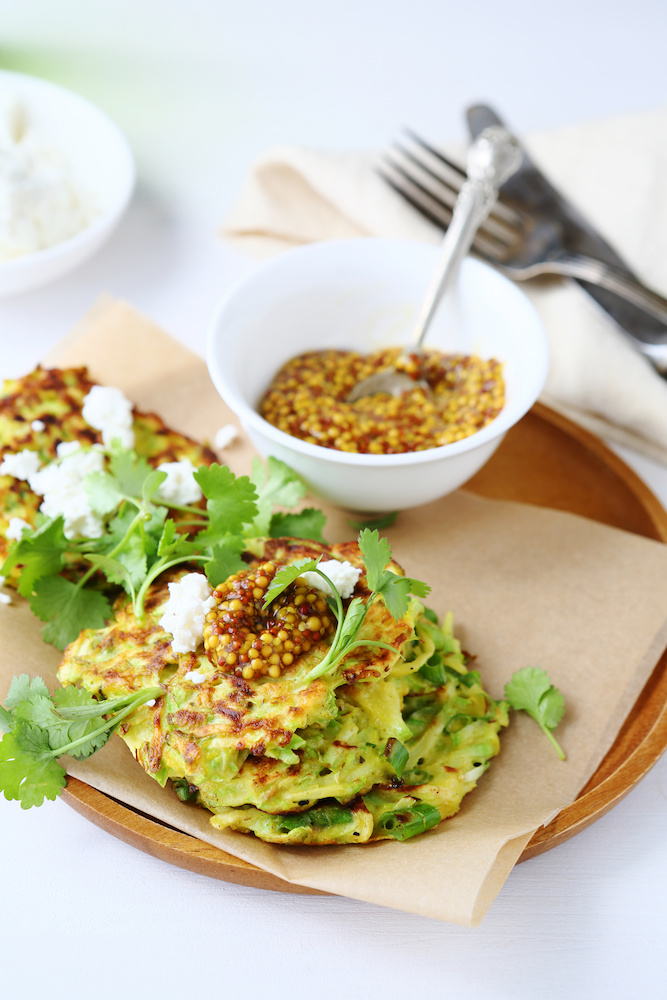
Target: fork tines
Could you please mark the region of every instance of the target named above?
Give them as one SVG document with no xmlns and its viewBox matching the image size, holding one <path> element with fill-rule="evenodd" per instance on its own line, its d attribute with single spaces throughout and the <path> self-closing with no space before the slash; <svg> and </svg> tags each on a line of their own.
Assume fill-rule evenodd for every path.
<svg viewBox="0 0 667 1000">
<path fill-rule="evenodd" d="M 446 230 L 451 220 L 453 206 L 466 176 L 466 171 L 440 151 L 420 138 L 412 130 L 405 129 L 406 138 L 395 143 L 383 157 L 383 162 L 378 171 L 386 182 L 424 217 L 442 230 Z M 482 254 L 501 259 L 517 237 L 521 222 L 519 213 L 498 201 L 492 213 L 477 234 L 474 245 Z"/>
</svg>

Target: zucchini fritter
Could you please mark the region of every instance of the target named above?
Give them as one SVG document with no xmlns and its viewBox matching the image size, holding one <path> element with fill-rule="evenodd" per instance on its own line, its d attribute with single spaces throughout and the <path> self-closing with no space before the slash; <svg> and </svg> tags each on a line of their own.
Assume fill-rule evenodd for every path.
<svg viewBox="0 0 667 1000">
<path fill-rule="evenodd" d="M 26 449 L 38 452 L 43 463 L 55 459 L 57 445 L 62 441 L 78 440 L 85 444 L 101 443 L 101 434 L 86 423 L 81 414 L 83 400 L 93 386 L 86 368 L 48 369 L 39 367 L 23 378 L 5 381 L 0 392 L 0 460 L 4 452 L 16 453 Z M 134 410 L 135 450 L 153 465 L 189 458 L 195 466 L 212 463 L 217 458 L 210 449 L 169 428 L 158 415 Z M 33 526 L 41 500 L 30 488 L 27 482 L 10 476 L 0 476 L 0 564 L 7 555 L 8 545 L 5 535 L 10 518 L 18 516 Z M 33 421 L 40 421 L 43 429 L 33 429 Z"/>
<path fill-rule="evenodd" d="M 329 636 L 313 642 L 275 677 L 263 674 L 246 679 L 239 668 L 220 663 L 214 649 L 175 655 L 167 632 L 158 624 L 168 597 L 167 577 L 152 587 L 144 621 L 138 624 L 128 603 L 118 609 L 115 621 L 104 629 L 84 632 L 66 651 L 58 674 L 63 684 L 80 682 L 97 697 L 111 697 L 162 684 L 165 694 L 153 706 L 143 705 L 117 729 L 143 768 L 163 786 L 170 778 L 179 796 L 209 808 L 213 826 L 252 833 L 274 843 L 309 844 L 357 843 L 384 838 L 405 839 L 453 815 L 499 748 L 498 730 L 507 723 L 506 706 L 495 702 L 482 690 L 477 673 L 468 671 L 460 647 L 447 628 L 442 633 L 423 614 L 423 606 L 413 598 L 404 619 L 395 622 L 380 599 L 371 605 L 359 637 L 385 641 L 393 650 L 362 646 L 351 651 L 333 673 L 308 681 L 307 676 L 328 650 Z M 279 565 L 322 554 L 364 567 L 357 543 L 331 546 L 291 539 L 258 541 L 247 557 L 250 572 L 267 560 Z M 444 683 L 436 683 L 427 668 L 435 649 L 433 634 L 439 636 Z M 353 595 L 367 600 L 369 592 L 363 571 Z M 405 747 L 400 769 L 394 751 Z"/>
</svg>

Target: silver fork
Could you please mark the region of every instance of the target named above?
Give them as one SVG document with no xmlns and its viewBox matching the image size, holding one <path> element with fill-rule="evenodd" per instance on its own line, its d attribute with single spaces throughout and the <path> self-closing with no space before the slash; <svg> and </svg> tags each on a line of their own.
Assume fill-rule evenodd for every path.
<svg viewBox="0 0 667 1000">
<path fill-rule="evenodd" d="M 536 219 L 514 207 L 503 204 L 502 192 L 494 210 L 477 234 L 473 244 L 474 252 L 514 280 L 522 281 L 549 274 L 567 276 L 595 284 L 616 294 L 667 325 L 667 299 L 643 285 L 627 273 L 593 257 L 571 252 L 562 247 L 557 227 L 544 219 Z M 387 183 L 429 221 L 445 231 L 451 219 L 452 207 L 465 177 L 465 171 L 454 161 L 407 129 L 407 141 L 397 142 L 385 156 L 379 172 Z M 665 345 L 655 345 L 661 355 Z"/>
</svg>

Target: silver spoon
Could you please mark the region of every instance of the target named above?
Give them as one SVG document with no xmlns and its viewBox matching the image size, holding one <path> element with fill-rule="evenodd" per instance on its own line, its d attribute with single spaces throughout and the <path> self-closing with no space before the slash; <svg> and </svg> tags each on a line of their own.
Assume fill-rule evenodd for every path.
<svg viewBox="0 0 667 1000">
<path fill-rule="evenodd" d="M 497 198 L 499 186 L 518 168 L 522 153 L 513 135 L 501 126 L 491 126 L 480 133 L 469 149 L 467 161 L 467 179 L 462 186 L 454 206 L 452 218 L 441 246 L 441 253 L 436 271 L 427 290 L 414 333 L 414 345 L 410 350 L 411 354 L 420 355 L 427 330 L 446 289 L 456 274 L 460 264 L 470 247 L 478 228 L 488 215 Z M 419 382 L 392 367 L 360 381 L 347 396 L 348 403 L 376 393 L 386 393 L 396 396 L 419 385 L 428 388 L 425 382 Z"/>
</svg>

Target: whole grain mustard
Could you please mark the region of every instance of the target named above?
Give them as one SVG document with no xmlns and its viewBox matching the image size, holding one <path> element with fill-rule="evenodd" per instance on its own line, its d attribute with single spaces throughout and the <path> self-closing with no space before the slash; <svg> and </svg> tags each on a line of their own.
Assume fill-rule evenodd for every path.
<svg viewBox="0 0 667 1000">
<path fill-rule="evenodd" d="M 504 405 L 504 385 L 501 363 L 494 359 L 485 360 L 473 355 L 446 355 L 431 349 L 420 356 L 405 356 L 399 347 L 364 355 L 354 352 L 329 350 L 305 353 L 287 362 L 275 376 L 260 404 L 260 415 L 280 430 L 310 443 L 341 451 L 372 454 L 393 454 L 430 449 L 463 439 L 478 431 L 496 417 Z M 415 388 L 396 397 L 380 393 L 349 403 L 345 400 L 357 382 L 393 366 L 415 378 Z M 416 383 L 420 378 L 430 386 L 428 391 Z"/>
</svg>

